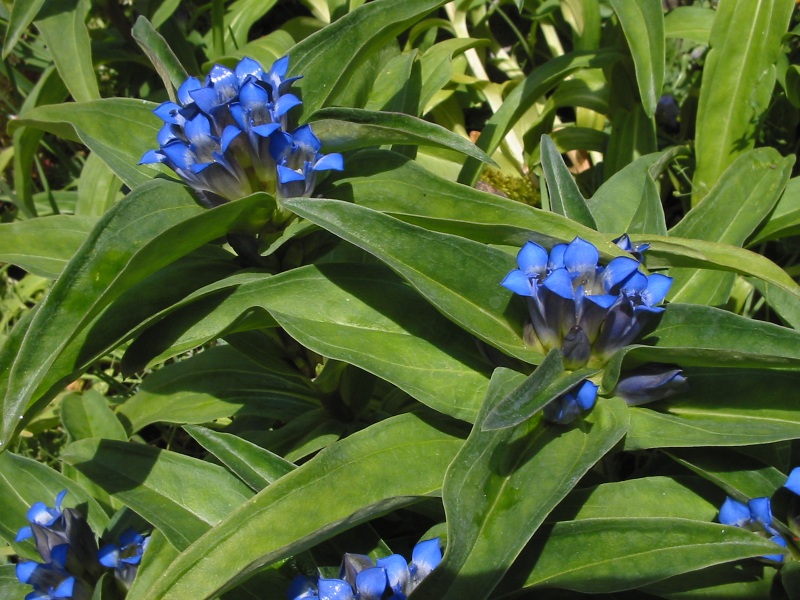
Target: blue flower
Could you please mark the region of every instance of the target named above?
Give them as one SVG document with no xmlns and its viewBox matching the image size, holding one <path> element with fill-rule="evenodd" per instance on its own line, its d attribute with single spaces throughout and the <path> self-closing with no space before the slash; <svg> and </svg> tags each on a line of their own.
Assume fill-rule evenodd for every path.
<svg viewBox="0 0 800 600">
<path fill-rule="evenodd" d="M 44 600 L 59 599 L 88 600 L 92 595 L 92 588 L 82 581 L 70 574 L 66 567 L 66 563 L 68 552 L 68 544 L 63 544 L 52 549 L 51 562 L 43 564 L 32 561 L 19 562 L 16 567 L 16 576 L 21 583 L 33 586 L 34 590 L 25 596 L 25 600 Z"/>
<path fill-rule="evenodd" d="M 787 542 L 773 525 L 773 518 L 770 499 L 766 497 L 754 498 L 745 504 L 728 497 L 719 510 L 719 523 L 726 525 L 731 525 L 760 533 L 778 545 L 785 548 L 787 546 Z M 765 555 L 761 558 L 769 561 L 780 562 L 784 561 L 784 554 L 777 554 Z"/>
<path fill-rule="evenodd" d="M 677 394 L 685 392 L 688 388 L 688 381 L 681 369 L 665 365 L 650 365 L 631 371 L 620 378 L 613 393 L 622 398 L 630 407 L 667 398 Z"/>
<path fill-rule="evenodd" d="M 650 248 L 650 243 L 633 243 L 627 233 L 626 233 L 612 241 L 623 250 L 632 254 L 637 261 L 641 263 L 643 262 L 643 255 L 646 250 Z"/>
<path fill-rule="evenodd" d="M 178 103 L 165 102 L 153 111 L 164 123 L 157 137 L 159 149 L 147 151 L 141 159 L 141 164 L 164 163 L 196 190 L 206 202 L 213 205 L 228 200 L 234 200 L 258 191 L 264 191 L 282 196 L 309 195 L 313 192 L 316 173 L 327 170 L 343 170 L 343 160 L 340 154 L 321 155 L 320 143 L 307 124 L 291 134 L 288 130 L 288 112 L 302 102 L 287 90 L 298 77 L 287 78 L 288 56 L 275 62 L 269 71 L 265 71 L 259 63 L 249 58 L 242 59 L 233 70 L 220 65 L 213 66 L 203 84 L 197 78 L 189 78 L 178 89 Z M 292 179 L 280 167 L 296 173 Z"/>
<path fill-rule="evenodd" d="M 108 544 L 99 549 L 98 556 L 99 562 L 104 566 L 115 570 L 115 576 L 127 586 L 133 582 L 143 555 L 150 538 L 143 536 L 132 529 L 127 529 L 120 535 L 119 544 Z"/>
<path fill-rule="evenodd" d="M 367 556 L 355 554 L 345 554 L 338 578 L 334 579 L 321 578 L 313 579 L 302 575 L 294 579 L 287 593 L 288 600 L 405 600 L 407 595 L 443 560 L 438 538 L 421 542 L 415 546 L 412 552 L 412 561 L 409 565 L 401 555 L 393 555 L 379 559 L 375 563 Z"/>
<path fill-rule="evenodd" d="M 603 366 L 617 350 L 633 342 L 653 316 L 663 312 L 664 307 L 655 306 L 663 301 L 673 280 L 661 274 L 646 275 L 639 270 L 640 262 L 631 257 L 616 257 L 605 267 L 598 265 L 599 253 L 592 244 L 576 237 L 570 244 L 556 244 L 549 253 L 535 242 L 527 242 L 517 255 L 518 268 L 510 272 L 502 282 L 503 286 L 520 295 L 527 297 L 531 322 L 529 341 L 545 353 L 553 348 L 560 348 L 566 369 L 574 369 L 589 365 Z"/>
<path fill-rule="evenodd" d="M 598 386 L 589 380 L 585 380 L 575 386 L 565 394 L 557 398 L 546 405 L 543 410 L 543 417 L 548 421 L 557 424 L 563 425 L 568 424 L 575 420 L 581 413 L 589 410 L 594 406 L 597 395 Z"/>
</svg>

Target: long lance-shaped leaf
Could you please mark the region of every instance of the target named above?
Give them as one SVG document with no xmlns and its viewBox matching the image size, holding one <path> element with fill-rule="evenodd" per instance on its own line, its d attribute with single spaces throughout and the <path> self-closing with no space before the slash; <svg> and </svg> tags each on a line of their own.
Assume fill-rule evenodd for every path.
<svg viewBox="0 0 800 600">
<path fill-rule="evenodd" d="M 600 402 L 585 420 L 570 426 L 549 426 L 535 418 L 515 428 L 486 432 L 476 425 L 446 474 L 443 495 L 448 526 L 447 549 L 442 563 L 421 584 L 415 594 L 423 600 L 486 599 L 550 512 L 576 484 L 582 476 L 624 436 L 628 423 L 627 408 L 620 399 Z M 477 422 L 482 421 L 487 411 L 521 382 L 523 376 L 505 369 L 497 369 Z"/>
<path fill-rule="evenodd" d="M 314 133 L 321 139 L 324 151 L 336 151 L 341 152 L 354 149 L 389 144 L 404 144 L 448 148 L 490 164 L 495 164 L 493 160 L 467 139 L 443 127 L 403 113 L 384 112 L 350 108 L 328 108 L 317 111 L 312 117 Z"/>
<path fill-rule="evenodd" d="M 462 439 L 428 424 L 413 415 L 401 415 L 376 424 L 333 445 L 303 465 L 279 479 L 237 509 L 179 556 L 150 590 L 148 596 L 151 600 L 196 598 L 201 599 L 212 598 L 249 576 L 261 566 L 302 551 L 362 522 L 425 496 L 437 495 L 441 487 L 445 469 L 463 443 Z"/>
<path fill-rule="evenodd" d="M 3 405 L 2 443 L 7 443 L 14 434 L 29 403 L 36 400 L 34 393 L 61 352 L 101 311 L 132 286 L 191 251 L 239 226 L 243 227 L 255 221 L 261 221 L 270 213 L 270 198 L 265 195 L 257 195 L 210 210 L 199 207 L 185 186 L 163 181 L 154 181 L 135 191 L 106 214 L 67 267 L 39 308 L 9 369 L 9 377 Z"/>
<path fill-rule="evenodd" d="M 43 5 L 45 0 L 17 0 L 11 6 L 11 10 L 5 34 L 2 50 L 2 58 L 6 59 L 25 31 L 33 21 Z"/>
<path fill-rule="evenodd" d="M 710 38 L 710 49 L 705 63 L 697 117 L 695 145 L 697 166 L 694 176 L 695 201 L 699 201 L 712 187 L 717 179 L 738 155 L 754 146 L 757 128 L 769 104 L 776 77 L 776 63 L 781 50 L 781 38 L 787 31 L 794 4 L 791 0 L 760 0 L 756 2 L 739 2 L 735 0 L 722 0 L 716 12 Z"/>
<path fill-rule="evenodd" d="M 392 40 L 427 14 L 445 4 L 445 0 L 406 0 L 400 3 L 393 0 L 378 0 L 363 5 L 307 38 L 295 46 L 290 53 L 290 74 L 304 76 L 294 85 L 302 91 L 303 104 L 301 113 L 305 118 L 326 105 L 348 86 L 351 76 L 369 57 L 373 52 Z"/>
<path fill-rule="evenodd" d="M 175 92 L 188 77 L 188 74 L 163 37 L 145 17 L 140 14 L 132 30 L 132 36 L 147 55 L 161 78 L 169 94 L 171 101 L 176 102 Z"/>
<path fill-rule="evenodd" d="M 91 101 L 40 106 L 22 113 L 8 125 L 10 132 L 22 126 L 41 129 L 65 139 L 81 142 L 99 155 L 102 159 L 128 187 L 133 188 L 149 181 L 160 171 L 152 166 L 136 166 L 143 154 L 157 145 L 156 136 L 162 124 L 152 112 L 157 105 L 148 101 L 125 98 L 110 98 Z"/>
<path fill-rule="evenodd" d="M 522 360 L 541 362 L 541 355 L 523 344 L 521 329 L 525 316 L 523 303 L 510 303 L 511 295 L 498 283 L 513 266 L 513 258 L 504 252 L 463 238 L 428 231 L 366 208 L 341 201 L 295 198 L 283 201 L 286 207 L 378 257 L 408 281 L 439 310 L 455 322 L 485 341 Z"/>
<path fill-rule="evenodd" d="M 654 116 L 663 85 L 666 52 L 664 26 L 664 10 L 660 0 L 639 0 L 635 2 L 627 2 L 623 0 L 610 0 L 624 32 L 633 58 L 638 86 L 643 106 L 648 117 Z"/>
<path fill-rule="evenodd" d="M 584 198 L 551 138 L 543 134 L 540 145 L 542 160 L 542 167 L 545 174 L 552 211 L 574 220 L 588 227 L 596 229 L 596 224 Z"/>
<path fill-rule="evenodd" d="M 489 119 L 477 142 L 478 147 L 490 155 L 497 149 L 506 135 L 521 117 L 533 104 L 535 100 L 543 95 L 576 70 L 584 68 L 599 68 L 619 59 L 620 55 L 615 52 L 601 51 L 599 52 L 574 52 L 549 60 L 537 68 L 513 89 L 505 99 L 499 110 Z M 465 163 L 457 181 L 471 186 L 475 184 L 483 167 L 482 163 L 472 158 Z"/>
</svg>

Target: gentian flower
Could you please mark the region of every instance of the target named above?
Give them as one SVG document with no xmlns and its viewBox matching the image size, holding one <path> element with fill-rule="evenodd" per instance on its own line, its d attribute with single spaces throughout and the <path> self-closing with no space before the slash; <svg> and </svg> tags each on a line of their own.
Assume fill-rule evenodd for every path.
<svg viewBox="0 0 800 600">
<path fill-rule="evenodd" d="M 548 421 L 557 424 L 563 425 L 568 424 L 576 419 L 581 413 L 589 410 L 594 406 L 597 395 L 598 386 L 589 380 L 586 380 L 573 387 L 570 391 L 547 404 L 543 410 L 543 417 Z"/>
<path fill-rule="evenodd" d="M 511 271 L 502 282 L 503 286 L 520 295 L 527 297 L 532 327 L 530 341 L 545 353 L 553 348 L 560 348 L 567 369 L 576 369 L 588 364 L 598 366 L 605 364 L 614 352 L 634 341 L 651 318 L 665 310 L 655 305 L 663 302 L 673 279 L 659 274 L 646 275 L 639 270 L 640 263 L 632 257 L 616 257 L 606 267 L 598 266 L 599 253 L 593 245 L 577 237 L 570 244 L 557 244 L 549 253 L 535 242 L 527 242 L 517 255 L 518 269 Z"/>
<path fill-rule="evenodd" d="M 786 540 L 773 525 L 773 518 L 770 499 L 766 497 L 754 498 L 745 504 L 728 497 L 719 510 L 719 523 L 726 525 L 731 525 L 760 533 L 778 545 L 785 548 L 787 544 Z M 784 554 L 772 554 L 761 557 L 766 560 L 781 563 L 784 559 Z"/>
<path fill-rule="evenodd" d="M 291 600 L 404 600 L 411 591 L 443 560 L 438 538 L 421 542 L 415 546 L 412 552 L 412 561 L 409 565 L 401 555 L 393 555 L 379 559 L 374 563 L 368 556 L 353 554 L 345 554 L 338 578 L 334 579 L 319 578 L 315 580 L 304 576 L 297 577 L 292 583 L 286 596 Z"/>
<path fill-rule="evenodd" d="M 115 576 L 129 588 L 137 572 L 143 554 L 149 541 L 149 537 L 145 537 L 131 529 L 126 529 L 119 538 L 119 544 L 108 544 L 102 547 L 98 553 L 99 562 L 104 566 L 115 570 Z"/>
<path fill-rule="evenodd" d="M 307 124 L 291 133 L 288 128 L 288 112 L 302 101 L 288 91 L 296 77 L 287 78 L 288 56 L 275 62 L 269 71 L 265 71 L 258 62 L 249 58 L 242 59 L 233 70 L 220 65 L 213 66 L 204 83 L 193 77 L 186 80 L 178 89 L 178 103 L 165 102 L 153 111 L 165 123 L 157 137 L 160 149 L 147 151 L 141 159 L 140 164 L 164 163 L 199 193 L 202 200 L 211 205 L 240 198 L 258 191 L 264 191 L 284 197 L 312 194 L 317 172 L 329 170 L 343 170 L 343 160 L 340 154 L 320 155 L 320 143 Z"/>
<path fill-rule="evenodd" d="M 666 365 L 649 365 L 632 371 L 622 376 L 617 383 L 614 394 L 622 398 L 630 407 L 660 400 L 688 390 L 688 382 L 681 369 Z"/>
<path fill-rule="evenodd" d="M 623 250 L 633 255 L 636 260 L 641 263 L 643 262 L 643 254 L 650 246 L 650 244 L 642 242 L 638 243 L 633 243 L 627 233 L 626 233 L 612 241 Z"/>
<path fill-rule="evenodd" d="M 32 561 L 19 562 L 16 567 L 16 576 L 20 582 L 33 586 L 34 590 L 25 596 L 25 600 L 43 600 L 60 599 L 89 600 L 92 596 L 92 588 L 85 581 L 70 574 L 66 567 L 66 562 L 69 549 L 68 543 L 53 547 L 51 555 L 51 562 L 43 564 Z"/>
</svg>

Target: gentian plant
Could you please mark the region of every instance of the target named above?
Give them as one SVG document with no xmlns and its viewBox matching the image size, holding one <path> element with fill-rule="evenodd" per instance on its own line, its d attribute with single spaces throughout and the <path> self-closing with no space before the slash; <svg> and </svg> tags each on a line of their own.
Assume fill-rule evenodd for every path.
<svg viewBox="0 0 800 600">
<path fill-rule="evenodd" d="M 797 460 L 800 450 L 800 295 L 797 238 L 800 227 L 800 86 L 799 10 L 794 0 L 573 0 L 566 1 L 304 0 L 297 2 L 21 2 L 1 3 L 3 131 L 0 136 L 0 535 L 0 597 L 112 600 L 323 599 L 504 600 L 521 597 L 762 598 L 788 600 L 799 596 Z"/>
</svg>

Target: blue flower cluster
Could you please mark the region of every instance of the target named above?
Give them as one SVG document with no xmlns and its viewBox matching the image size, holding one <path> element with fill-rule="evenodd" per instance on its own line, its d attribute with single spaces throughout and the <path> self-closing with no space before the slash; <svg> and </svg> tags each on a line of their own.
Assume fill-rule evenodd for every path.
<svg viewBox="0 0 800 600">
<path fill-rule="evenodd" d="M 528 300 L 530 323 L 526 331 L 526 341 L 544 353 L 556 348 L 560 350 L 566 369 L 604 366 L 616 351 L 634 342 L 651 319 L 665 310 L 659 304 L 665 299 L 672 282 L 671 278 L 657 273 L 648 275 L 640 270 L 642 253 L 648 248 L 648 244 L 633 244 L 628 236 L 624 235 L 616 241 L 619 247 L 631 253 L 632 257 L 616 257 L 606 266 L 599 266 L 599 253 L 594 245 L 578 237 L 568 244 L 558 244 L 549 251 L 534 242 L 527 242 L 517 254 L 518 268 L 511 271 L 502 282 L 503 286 Z M 679 369 L 659 367 L 621 380 L 617 392 L 631 404 L 639 404 L 668 396 L 685 388 L 685 379 Z M 598 386 L 585 380 L 544 409 L 545 420 L 565 425 L 595 404 Z"/>
<path fill-rule="evenodd" d="M 240 198 L 258 191 L 265 191 L 283 197 L 309 196 L 314 189 L 317 172 L 343 169 L 342 154 L 320 154 L 321 143 L 308 124 L 289 132 L 288 111 L 302 102 L 287 90 L 298 77 L 287 78 L 288 56 L 275 62 L 268 72 L 254 59 L 244 58 L 232 70 L 219 64 L 213 67 L 203 83 L 191 76 L 178 88 L 177 103 L 165 102 L 153 111 L 164 123 L 158 135 L 159 149 L 147 151 L 141 159 L 141 164 L 165 163 L 212 205 Z"/>
<path fill-rule="evenodd" d="M 410 592 L 443 560 L 438 538 L 419 542 L 412 551 L 412 561 L 409 565 L 402 556 L 397 554 L 379 559 L 374 563 L 369 557 L 363 555 L 345 554 L 338 579 L 297 577 L 289 588 L 287 596 L 289 600 L 405 600 Z"/>
<path fill-rule="evenodd" d="M 116 554 L 106 546 L 99 556 L 95 536 L 83 516 L 76 510 L 69 508 L 62 509 L 61 504 L 67 492 L 63 490 L 57 495 L 54 507 L 49 507 L 42 502 L 34 503 L 26 514 L 30 524 L 20 529 L 15 541 L 34 540 L 38 552 L 44 562 L 22 561 L 17 564 L 16 575 L 20 582 L 33 586 L 33 591 L 26 595 L 25 600 L 42 600 L 59 599 L 88 600 L 92 597 L 95 585 L 103 571 L 103 566 L 114 568 L 117 578 L 129 585 L 135 575 L 135 570 L 148 539 L 136 534 L 123 533 L 123 548 L 117 551 L 116 560 L 109 559 Z"/>
<path fill-rule="evenodd" d="M 774 521 L 772 512 L 771 499 L 767 497 L 760 497 L 749 500 L 746 504 L 728 497 L 720 508 L 718 520 L 722 525 L 731 525 L 753 531 L 768 538 L 782 548 L 788 548 L 787 536 L 779 530 L 780 525 Z M 784 486 L 796 495 L 800 495 L 800 467 L 797 467 L 790 473 Z M 783 563 L 785 553 L 777 553 L 761 556 L 764 560 L 777 563 Z"/>
</svg>

